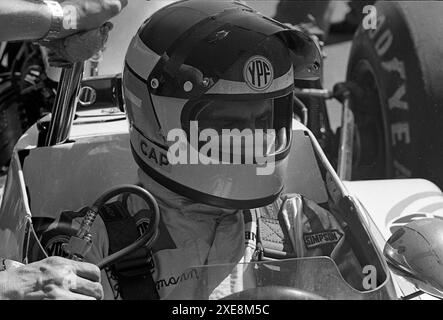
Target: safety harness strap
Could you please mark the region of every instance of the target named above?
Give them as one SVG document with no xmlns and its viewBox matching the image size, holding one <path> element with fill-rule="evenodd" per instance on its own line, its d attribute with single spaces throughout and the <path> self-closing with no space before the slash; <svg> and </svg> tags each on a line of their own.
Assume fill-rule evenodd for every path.
<svg viewBox="0 0 443 320">
<path fill-rule="evenodd" d="M 263 258 L 282 259 L 296 257 L 296 253 L 292 245 L 282 217 L 282 213 L 284 200 L 278 198 L 274 203 L 265 207 L 258 209 L 259 213 L 257 216 L 258 226 L 257 235 L 257 247 L 263 250 L 262 254 Z"/>
<path fill-rule="evenodd" d="M 258 244 L 258 248 L 263 247 L 263 258 L 280 259 L 296 258 L 297 254 L 291 242 L 287 227 L 284 222 L 283 215 L 283 211 L 285 206 L 285 202 L 293 196 L 290 194 L 283 196 L 275 201 L 272 205 L 259 209 L 258 222 L 258 235 L 257 239 Z M 320 220 L 312 208 L 306 203 L 306 199 L 302 196 L 303 208 L 303 212 L 297 212 L 297 210 L 288 210 L 287 212 L 294 215 L 299 214 L 305 214 L 312 230 L 312 232 L 321 232 L 325 230 Z M 329 245 L 322 251 L 326 255 L 330 255 L 334 247 L 333 245 Z M 295 221 L 295 217 L 289 217 L 289 221 Z"/>
<path fill-rule="evenodd" d="M 110 269 L 111 272 L 118 282 L 119 293 L 122 299 L 129 300 L 158 300 L 159 296 L 152 275 L 153 263 L 151 251 L 143 247 L 117 261 Z M 112 254 L 135 242 L 139 235 L 135 219 L 130 214 L 126 208 L 119 200 L 105 205 L 100 209 L 100 215 L 104 222 L 107 230 L 109 241 L 109 250 L 108 254 Z"/>
</svg>

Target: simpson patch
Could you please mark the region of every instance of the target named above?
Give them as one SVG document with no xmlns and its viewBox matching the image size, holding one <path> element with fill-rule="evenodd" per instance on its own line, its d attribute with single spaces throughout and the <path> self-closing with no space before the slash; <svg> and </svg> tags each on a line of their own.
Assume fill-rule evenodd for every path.
<svg viewBox="0 0 443 320">
<path fill-rule="evenodd" d="M 343 236 L 343 234 L 337 230 L 333 229 L 335 230 L 329 230 L 317 233 L 308 233 L 303 235 L 303 237 L 306 247 L 309 249 L 329 244 L 337 243 Z"/>
</svg>

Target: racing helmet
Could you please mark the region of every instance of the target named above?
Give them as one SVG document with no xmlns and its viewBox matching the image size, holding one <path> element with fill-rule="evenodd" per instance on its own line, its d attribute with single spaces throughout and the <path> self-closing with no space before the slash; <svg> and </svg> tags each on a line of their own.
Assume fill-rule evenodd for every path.
<svg viewBox="0 0 443 320">
<path fill-rule="evenodd" d="M 304 80 L 319 78 L 321 63 L 320 52 L 316 42 L 299 30 L 288 27 L 262 15 L 240 2 L 184 0 L 162 8 L 145 21 L 131 42 L 126 57 L 123 78 L 125 105 L 129 123 L 131 147 L 134 158 L 139 167 L 157 182 L 172 191 L 197 202 L 225 208 L 243 209 L 260 207 L 272 203 L 282 191 L 285 168 L 291 146 L 294 78 Z"/>
</svg>

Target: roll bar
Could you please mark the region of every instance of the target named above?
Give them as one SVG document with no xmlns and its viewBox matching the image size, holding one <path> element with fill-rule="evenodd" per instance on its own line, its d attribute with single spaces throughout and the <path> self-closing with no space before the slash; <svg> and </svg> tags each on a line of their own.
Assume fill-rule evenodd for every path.
<svg viewBox="0 0 443 320">
<path fill-rule="evenodd" d="M 84 65 L 83 61 L 75 64 L 71 66 L 63 68 L 61 75 L 60 81 L 58 86 L 56 98 L 53 106 L 51 119 L 49 125 L 45 142 L 45 146 L 52 146 L 63 143 L 69 138 L 70 131 L 75 114 L 77 105 L 77 99 L 81 81 L 83 76 Z"/>
</svg>

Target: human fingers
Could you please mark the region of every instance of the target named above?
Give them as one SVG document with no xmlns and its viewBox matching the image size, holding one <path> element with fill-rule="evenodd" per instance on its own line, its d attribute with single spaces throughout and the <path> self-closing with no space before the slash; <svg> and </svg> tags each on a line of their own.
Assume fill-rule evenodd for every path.
<svg viewBox="0 0 443 320">
<path fill-rule="evenodd" d="M 83 278 L 77 277 L 75 280 L 75 282 L 71 284 L 71 286 L 70 291 L 76 293 L 92 297 L 98 300 L 104 299 L 103 298 L 104 294 L 102 285 L 98 282 L 94 282 Z"/>
<path fill-rule="evenodd" d="M 72 261 L 72 266 L 74 271 L 79 277 L 95 282 L 100 282 L 101 276 L 101 272 L 99 268 L 95 265 L 90 263 L 84 262 Z"/>
<path fill-rule="evenodd" d="M 58 287 L 54 287 L 50 290 L 46 291 L 43 300 L 96 300 L 95 298 L 88 295 L 84 295 L 67 290 Z"/>
</svg>

